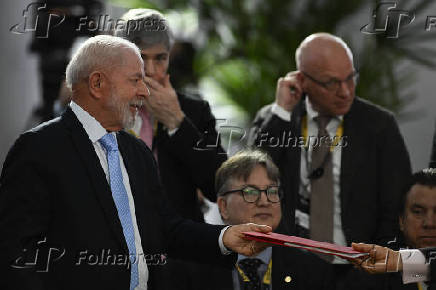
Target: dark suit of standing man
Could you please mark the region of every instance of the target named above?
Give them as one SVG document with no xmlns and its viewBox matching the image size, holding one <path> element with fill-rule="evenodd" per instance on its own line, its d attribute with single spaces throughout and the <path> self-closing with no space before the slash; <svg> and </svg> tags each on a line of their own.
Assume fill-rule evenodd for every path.
<svg viewBox="0 0 436 290">
<path fill-rule="evenodd" d="M 133 132 L 139 137 L 151 148 L 155 155 L 162 183 L 170 201 L 177 212 L 184 217 L 197 221 L 204 221 L 197 195 L 197 188 L 211 201 L 216 201 L 216 195 L 213 188 L 215 172 L 227 156 L 220 144 L 220 139 L 215 128 L 216 123 L 209 106 L 208 102 L 197 97 L 176 92 L 173 88 L 168 73 L 171 46 L 173 41 L 171 30 L 167 21 L 162 14 L 155 10 L 149 9 L 131 9 L 121 17 L 128 23 L 146 23 L 155 25 L 138 26 L 136 30 L 117 29 L 114 34 L 129 40 L 136 44 L 141 49 L 141 55 L 144 61 L 145 80 L 152 97 L 145 101 L 145 105 L 141 108 Z"/>
<path fill-rule="evenodd" d="M 76 52 L 67 68 L 66 75 L 67 83 L 72 89 L 72 102 L 69 109 L 60 117 L 27 132 L 19 137 L 6 158 L 0 180 L 0 269 L 2 273 L 1 289 L 136 289 L 163 289 L 161 271 L 164 267 L 166 254 L 206 262 L 213 260 L 222 265 L 233 265 L 234 255 L 226 256 L 222 254 L 232 249 L 249 255 L 263 249 L 260 244 L 241 240 L 241 231 L 261 229 L 270 230 L 268 226 L 244 225 L 223 229 L 219 226 L 200 224 L 180 218 L 169 206 L 162 191 L 152 154 L 140 140 L 120 130 L 128 127 L 133 123 L 136 111 L 149 95 L 144 81 L 143 64 L 139 51 L 133 43 L 116 37 L 102 35 L 88 39 Z"/>
<path fill-rule="evenodd" d="M 340 38 L 324 33 L 307 36 L 296 51 L 297 70 L 278 80 L 275 103 L 262 108 L 254 121 L 254 131 L 252 143 L 268 152 L 279 167 L 285 192 L 284 205 L 284 229 L 290 232 L 313 238 L 311 220 L 313 216 L 322 214 L 332 207 L 331 214 L 315 223 L 321 229 L 333 228 L 333 233 L 323 240 L 348 246 L 352 241 L 387 241 L 393 238 L 397 232 L 398 227 L 396 211 L 399 197 L 404 182 L 411 172 L 409 156 L 395 119 L 391 113 L 355 96 L 357 73 L 354 68 L 351 50 Z M 330 138 L 336 137 L 339 143 L 333 145 L 323 161 L 316 164 L 309 162 L 314 151 L 301 142 L 303 135 L 308 141 L 312 138 L 320 142 L 316 146 L 327 146 L 320 141 L 325 135 L 320 136 L 320 119 L 327 119 L 325 128 Z M 326 194 L 327 186 L 315 194 L 311 193 L 311 188 L 328 176 L 327 170 L 331 171 L 330 192 Z M 344 277 L 353 272 L 350 265 L 339 265 L 335 266 L 338 277 Z M 310 209 L 315 197 L 328 196 L 329 202 L 323 202 L 315 213 Z M 330 144 L 335 144 L 334 138 Z"/>
</svg>

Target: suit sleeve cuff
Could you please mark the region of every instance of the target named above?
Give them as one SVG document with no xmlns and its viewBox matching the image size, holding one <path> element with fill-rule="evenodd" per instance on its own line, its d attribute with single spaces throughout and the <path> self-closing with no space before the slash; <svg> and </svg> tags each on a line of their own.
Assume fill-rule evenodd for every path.
<svg viewBox="0 0 436 290">
<path fill-rule="evenodd" d="M 228 249 L 224 246 L 223 240 L 223 236 L 225 232 L 230 226 L 225 226 L 221 231 L 219 236 L 219 240 L 218 241 L 221 252 L 224 255 L 228 255 L 232 253 L 232 251 Z"/>
<path fill-rule="evenodd" d="M 271 112 L 276 115 L 281 119 L 284 121 L 290 122 L 291 118 L 291 112 L 286 111 L 284 108 L 275 103 L 274 103 L 271 108 Z"/>
<path fill-rule="evenodd" d="M 404 284 L 411 283 L 429 281 L 430 264 L 427 264 L 424 254 L 420 251 L 415 249 L 410 250 L 400 250 L 400 253 L 403 265 L 403 271 L 402 278 Z"/>
</svg>

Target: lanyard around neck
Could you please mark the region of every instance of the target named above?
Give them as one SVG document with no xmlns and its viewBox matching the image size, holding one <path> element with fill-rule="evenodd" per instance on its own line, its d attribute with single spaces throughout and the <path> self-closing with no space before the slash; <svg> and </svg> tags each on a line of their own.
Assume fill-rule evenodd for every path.
<svg viewBox="0 0 436 290">
<path fill-rule="evenodd" d="M 271 283 L 272 264 L 272 259 L 270 259 L 267 270 L 264 275 L 262 280 L 263 284 L 270 285 Z M 236 262 L 236 268 L 241 277 L 244 282 L 250 282 L 250 280 L 246 274 L 244 272 L 239 266 Z"/>
<path fill-rule="evenodd" d="M 308 120 L 307 115 L 306 115 L 302 117 L 301 127 L 302 135 L 304 142 L 306 150 L 307 150 L 309 146 L 308 140 Z M 333 141 L 331 146 L 330 147 L 330 152 L 333 152 L 334 148 L 338 145 L 343 135 L 343 121 L 341 121 L 336 131 L 335 137 L 334 135 L 333 137 Z"/>
</svg>

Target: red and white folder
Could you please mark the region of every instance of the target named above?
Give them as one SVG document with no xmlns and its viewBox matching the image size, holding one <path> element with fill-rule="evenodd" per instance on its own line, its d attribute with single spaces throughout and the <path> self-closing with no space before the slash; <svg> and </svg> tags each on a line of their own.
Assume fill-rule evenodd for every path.
<svg viewBox="0 0 436 290">
<path fill-rule="evenodd" d="M 244 232 L 247 239 L 279 245 L 284 246 L 304 249 L 310 251 L 330 255 L 334 255 L 346 259 L 352 259 L 367 256 L 369 253 L 364 253 L 353 250 L 351 247 L 341 246 L 325 242 L 321 242 L 303 238 L 294 236 L 290 236 L 276 233 L 270 233 L 266 234 L 258 232 Z"/>
</svg>

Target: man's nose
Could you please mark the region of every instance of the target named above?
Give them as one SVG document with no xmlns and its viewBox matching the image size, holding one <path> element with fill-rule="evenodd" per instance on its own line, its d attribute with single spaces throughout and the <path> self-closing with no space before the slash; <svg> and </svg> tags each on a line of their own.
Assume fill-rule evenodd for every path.
<svg viewBox="0 0 436 290">
<path fill-rule="evenodd" d="M 150 95 L 150 91 L 144 80 L 143 80 L 139 82 L 138 95 L 145 98 L 145 97 L 149 97 Z"/>
<path fill-rule="evenodd" d="M 271 203 L 268 200 L 266 191 L 261 191 L 259 198 L 257 202 L 257 205 L 259 206 L 263 205 L 262 206 L 268 205 Z"/>
<path fill-rule="evenodd" d="M 154 75 L 156 71 L 154 65 L 153 60 L 146 60 L 144 63 L 145 68 L 145 72 L 146 76 L 150 77 L 154 76 Z"/>
<path fill-rule="evenodd" d="M 350 96 L 352 88 L 350 88 L 349 84 L 345 81 L 341 81 L 343 82 L 340 82 L 338 90 L 338 96 L 343 97 L 341 98 L 346 98 Z"/>
<path fill-rule="evenodd" d="M 429 211 L 426 215 L 423 221 L 423 227 L 428 228 L 436 228 L 436 215 L 433 211 Z"/>
</svg>

